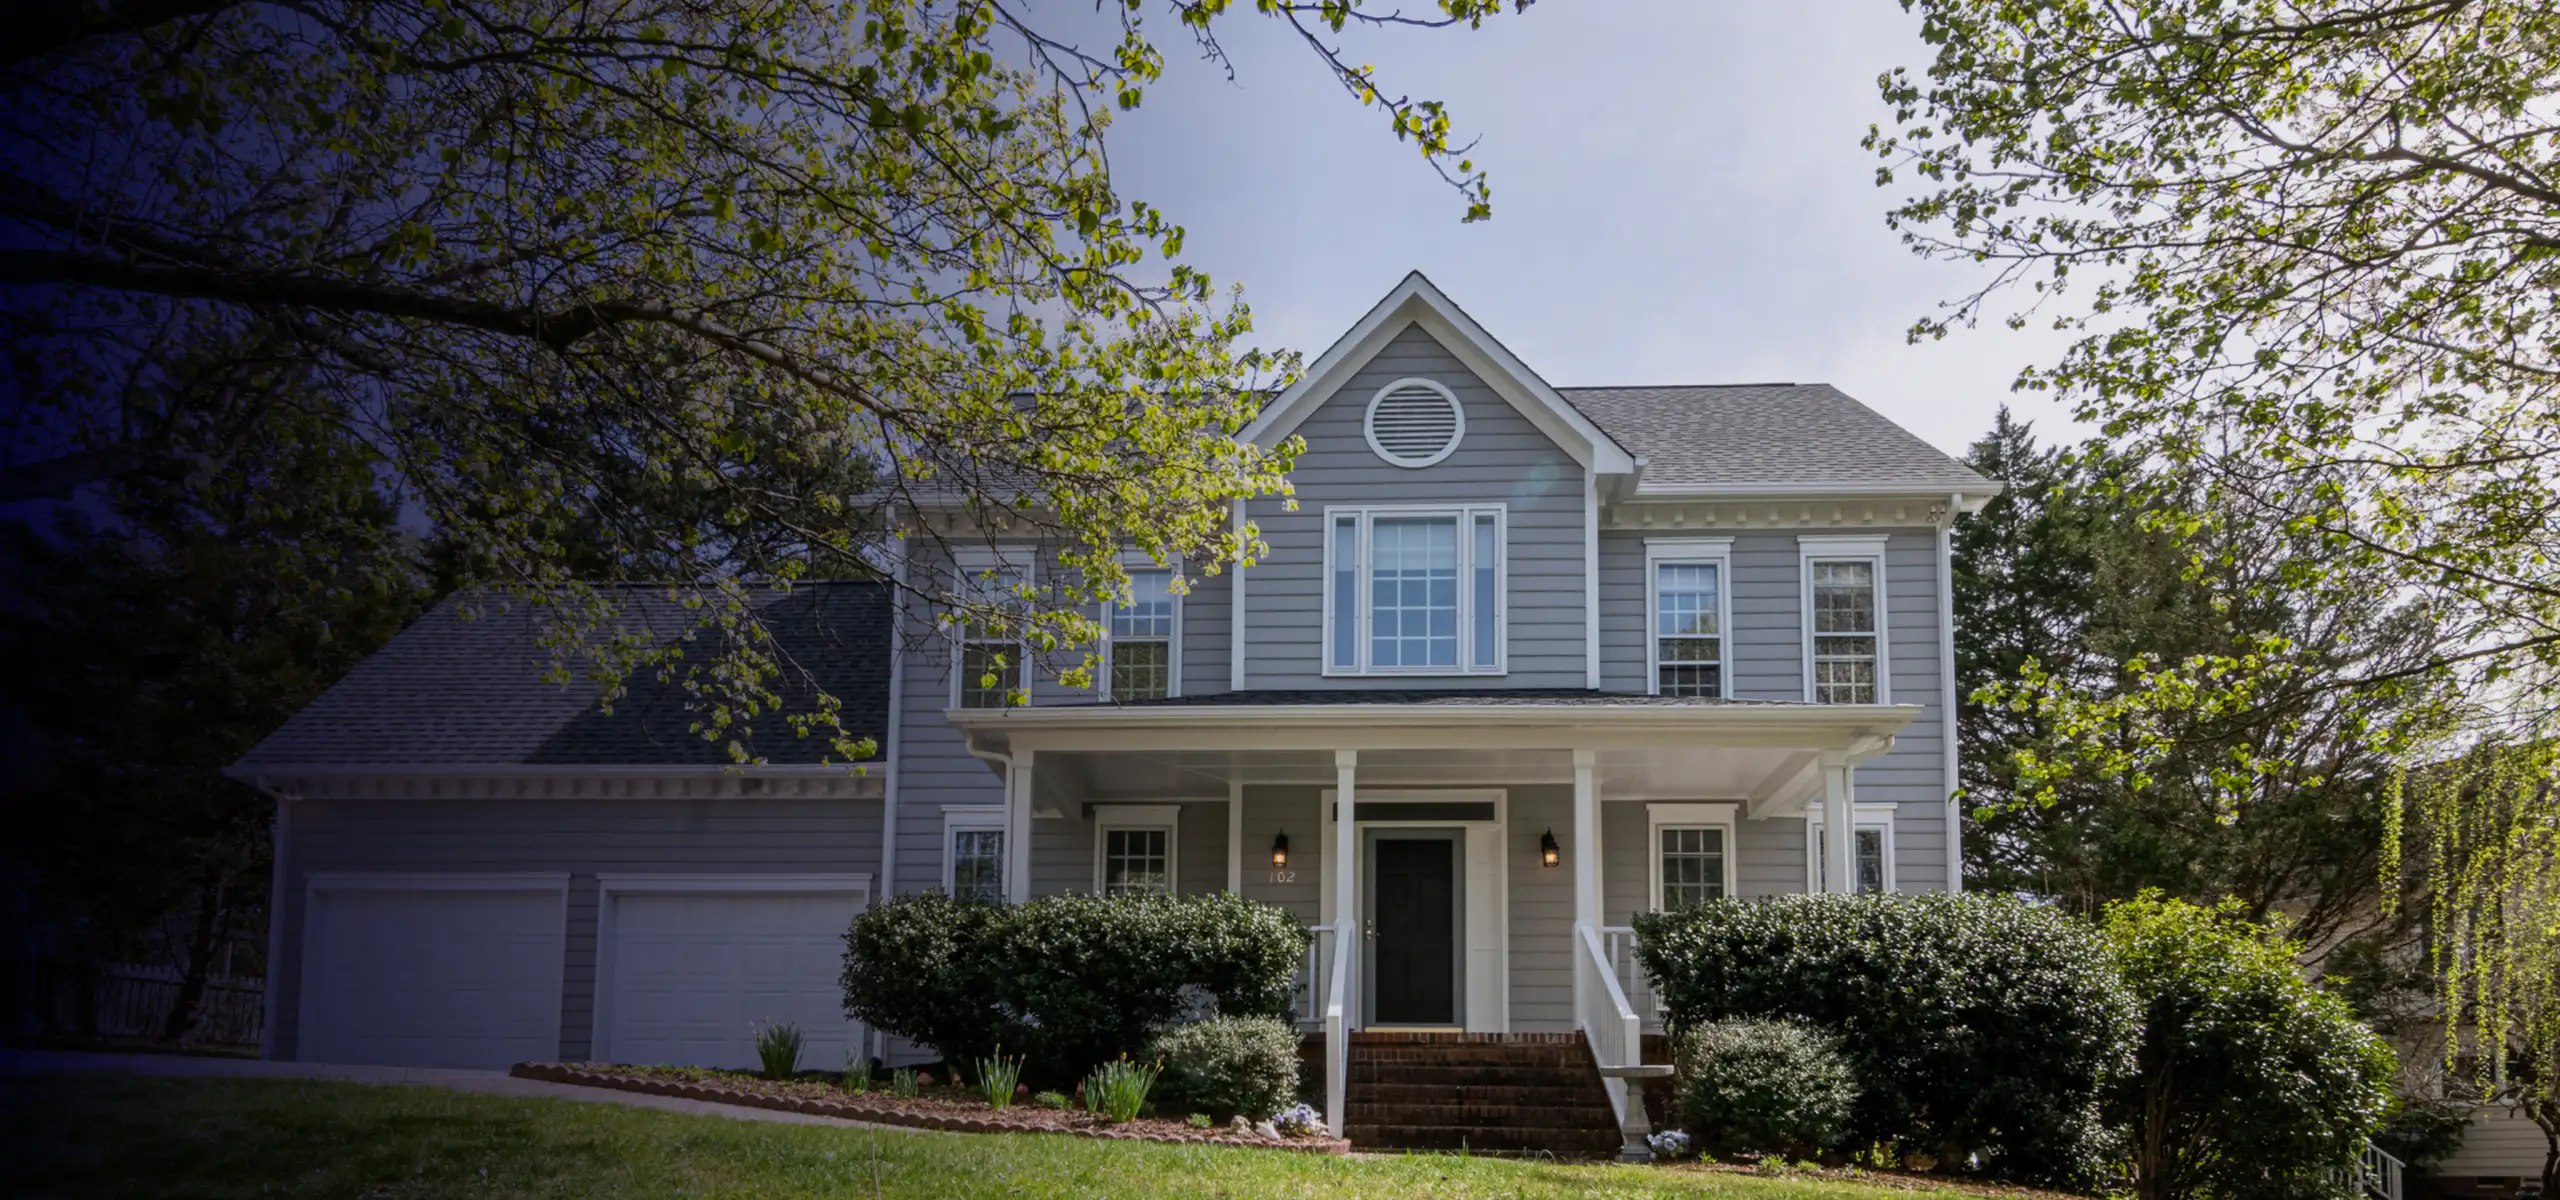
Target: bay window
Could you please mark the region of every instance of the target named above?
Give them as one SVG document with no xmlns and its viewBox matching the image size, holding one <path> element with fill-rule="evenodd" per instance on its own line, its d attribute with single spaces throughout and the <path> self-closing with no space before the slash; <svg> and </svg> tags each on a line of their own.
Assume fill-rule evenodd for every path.
<svg viewBox="0 0 2560 1200">
<path fill-rule="evenodd" d="M 1503 508 L 1488 507 L 1327 509 L 1326 525 L 1326 674 L 1500 674 L 1504 668 Z"/>
</svg>

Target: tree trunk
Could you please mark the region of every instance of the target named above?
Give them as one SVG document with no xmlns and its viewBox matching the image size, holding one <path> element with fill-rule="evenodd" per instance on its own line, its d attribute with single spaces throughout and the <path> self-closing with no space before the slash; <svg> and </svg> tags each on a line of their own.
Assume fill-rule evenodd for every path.
<svg viewBox="0 0 2560 1200">
<path fill-rule="evenodd" d="M 192 1032 L 215 956 L 220 952 L 227 933 L 228 887 L 232 873 L 227 866 L 209 865 L 197 891 L 195 917 L 177 994 L 161 1033 L 161 1040 L 179 1044 Z"/>
</svg>

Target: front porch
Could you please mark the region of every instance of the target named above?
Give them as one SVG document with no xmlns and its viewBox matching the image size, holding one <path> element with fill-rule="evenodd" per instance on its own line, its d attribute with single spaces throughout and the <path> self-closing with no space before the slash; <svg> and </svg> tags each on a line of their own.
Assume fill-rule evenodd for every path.
<svg viewBox="0 0 2560 1200">
<path fill-rule="evenodd" d="M 1003 809 L 973 815 L 1032 852 L 1003 856 L 1005 897 L 1160 886 L 1186 892 L 1225 890 L 1290 909 L 1316 929 L 1299 1017 L 1325 1040 L 1326 1116 L 1339 1134 L 1347 1120 L 1351 1034 L 1366 1031 L 1583 1035 L 1629 1144 L 1640 1146 L 1646 1119 L 1625 1078 L 1642 1074 L 1641 1038 L 1657 1021 L 1634 977 L 1629 917 L 1703 897 L 1852 889 L 1860 847 L 1851 822 L 1825 822 L 1821 852 L 1809 845 L 1808 811 L 1855 812 L 1854 765 L 1887 749 L 1916 706 L 1743 703 L 1581 693 L 1530 696 L 1500 693 L 1348 701 L 1326 694 L 1246 695 L 1164 703 L 955 710 L 948 716 L 1007 781 Z"/>
</svg>

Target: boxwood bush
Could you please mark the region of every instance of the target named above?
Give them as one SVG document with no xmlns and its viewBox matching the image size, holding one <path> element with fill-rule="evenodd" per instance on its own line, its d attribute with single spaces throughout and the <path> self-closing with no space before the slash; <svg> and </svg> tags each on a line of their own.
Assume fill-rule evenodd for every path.
<svg viewBox="0 0 2560 1200">
<path fill-rule="evenodd" d="M 2068 915 L 2001 895 L 1798 895 L 1751 901 L 1729 900 L 1637 918 L 1638 957 L 1678 1030 L 1739 1018 L 1796 1018 L 1835 1036 L 1860 1087 L 1848 1129 L 1848 1145 L 1885 1144 L 1948 1169 L 1975 1162 L 1986 1173 L 2028 1182 L 2075 1186 L 2097 1182 L 2110 1156 L 2097 1111 L 2105 1087 L 2128 1065 L 2134 1008 L 2095 930 Z"/>
<path fill-rule="evenodd" d="M 1684 1031 L 1677 1043 L 1678 1093 L 1682 1115 L 1697 1148 L 1713 1154 L 1770 1153 L 1808 1159 L 1835 1150 L 1845 1135 L 1857 1093 L 1853 1070 L 1831 1037 L 1791 1021 L 1709 1022 Z"/>
<path fill-rule="evenodd" d="M 1165 1067 L 1158 1088 L 1160 1110 L 1204 1112 L 1220 1120 L 1239 1115 L 1255 1120 L 1268 1119 L 1294 1100 L 1299 1082 L 1299 1035 L 1291 1022 L 1275 1017 L 1223 1017 L 1171 1027 L 1158 1035 L 1148 1053 Z"/>
<path fill-rule="evenodd" d="M 2144 1200 L 2317 1200 L 2337 1194 L 2337 1185 L 2389 1108 L 2397 1061 L 2382 1040 L 2357 1020 L 2345 1001 L 2314 986 L 2295 965 L 2300 946 L 2246 919 L 2236 900 L 2211 909 L 2147 892 L 2106 910 L 2103 931 L 2143 1015 L 2135 1073 L 2121 1080 L 2108 1105 L 2131 1137 L 2134 1194 Z"/>
<path fill-rule="evenodd" d="M 1229 896 L 1049 896 L 1011 907 L 924 893 L 892 899 L 856 917 L 846 939 L 845 1012 L 873 1026 L 932 1047 L 948 1062 L 973 1062 L 998 1051 L 1026 1057 L 1025 1076 L 1041 1083 L 1070 1083 L 1098 1064 L 1144 1053 L 1155 1034 L 1185 1013 L 1187 995 L 1207 996 L 1219 1015 L 1285 1017 L 1309 935 L 1298 920 L 1279 908 Z"/>
</svg>

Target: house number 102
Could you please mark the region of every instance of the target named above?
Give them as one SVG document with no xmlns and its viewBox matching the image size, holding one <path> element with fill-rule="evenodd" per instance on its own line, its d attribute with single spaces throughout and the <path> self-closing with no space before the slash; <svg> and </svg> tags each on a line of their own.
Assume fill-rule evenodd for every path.
<svg viewBox="0 0 2560 1200">
<path fill-rule="evenodd" d="M 1274 870 L 1269 872 L 1268 881 L 1273 884 L 1295 884 L 1298 874 L 1295 870 Z"/>
</svg>

